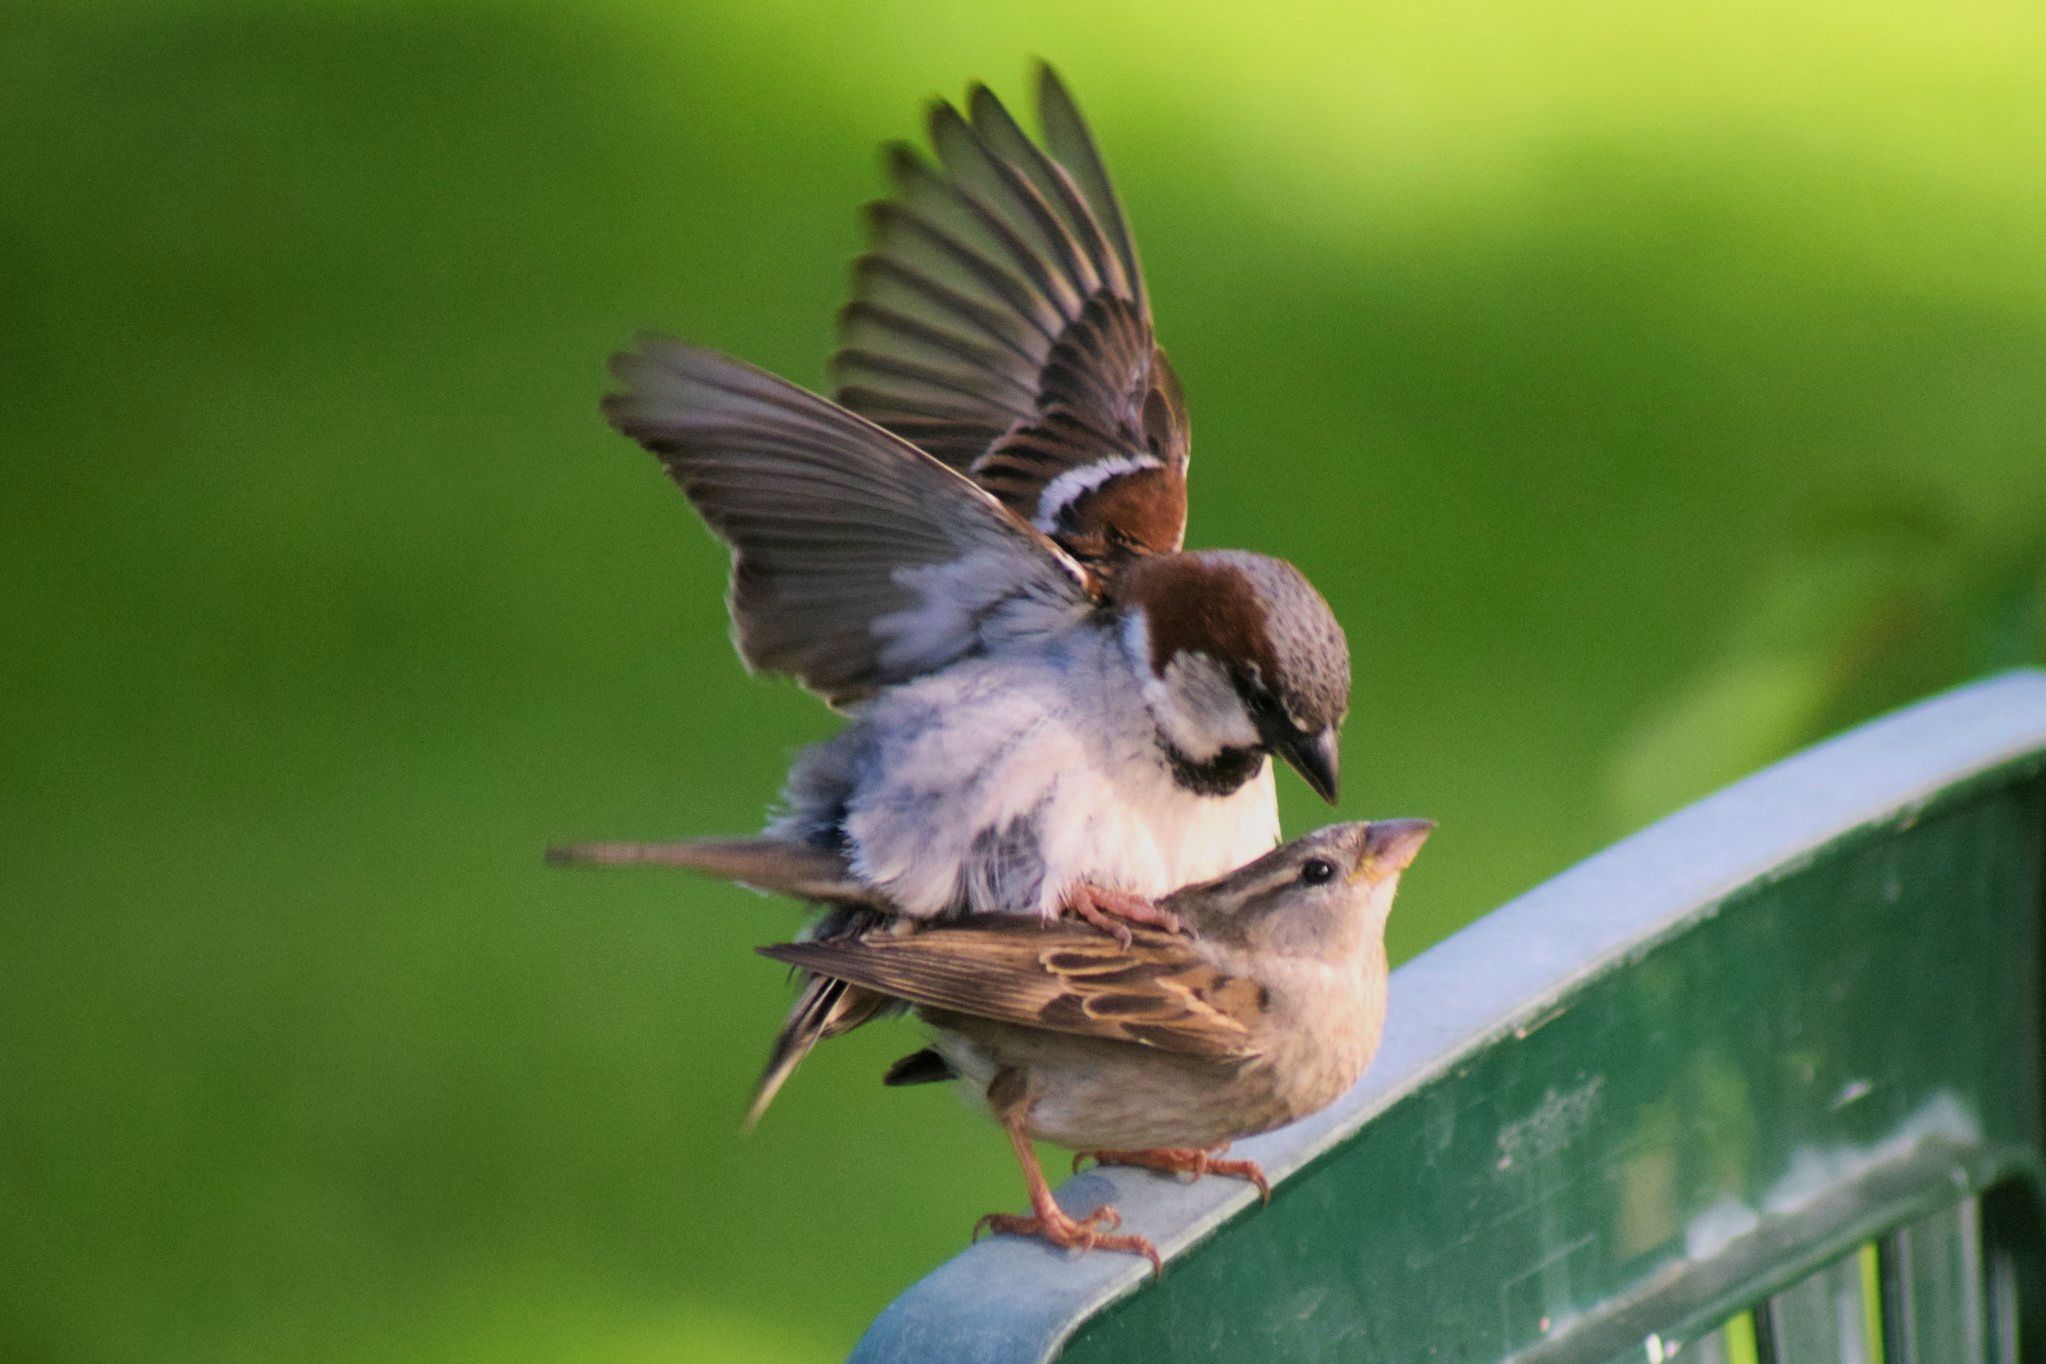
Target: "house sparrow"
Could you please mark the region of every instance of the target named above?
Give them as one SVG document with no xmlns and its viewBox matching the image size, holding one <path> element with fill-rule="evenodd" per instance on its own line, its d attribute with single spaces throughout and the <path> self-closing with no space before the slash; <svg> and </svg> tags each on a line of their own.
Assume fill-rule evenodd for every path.
<svg viewBox="0 0 2046 1364">
<path fill-rule="evenodd" d="M 711 350 L 654 338 L 612 362 L 623 389 L 604 400 L 610 423 L 651 450 L 734 554 L 730 603 L 739 654 L 753 668 L 790 674 L 852 718 L 843 732 L 799 754 L 765 842 L 844 854 L 855 878 L 910 918 L 1001 912 L 1170 928 L 1176 920 L 1152 898 L 1241 864 L 1277 843 L 1279 820 L 1266 755 L 1278 753 L 1332 802 L 1351 673 L 1344 634 L 1318 592 L 1286 562 L 1237 550 L 1182 551 L 1188 430 L 1176 383 L 1154 341 L 1135 250 L 1092 143 L 1062 86 L 1047 70 L 1040 79 L 1047 149 L 1034 145 L 986 90 L 974 90 L 971 121 L 944 105 L 931 118 L 940 167 L 897 152 L 898 199 L 875 209 L 876 249 L 861 261 L 837 371 L 842 406 Z M 883 1002 L 837 982 L 817 981 L 804 991 L 771 1055 L 754 1115 L 817 1038 L 864 1017 Z M 692 861 L 691 844 L 556 849 L 557 861 Z M 842 908 L 822 921 L 820 938 L 865 925 L 861 912 Z"/>
<path fill-rule="evenodd" d="M 1105 1163 L 1246 1177 L 1270 1194 L 1255 1163 L 1220 1158 L 1230 1141 L 1282 1126 L 1331 1104 L 1363 1074 L 1380 1041 L 1386 1005 L 1385 925 L 1400 879 L 1434 826 L 1423 819 L 1332 825 L 1281 847 L 1218 879 L 1174 892 L 1165 902 L 1194 936 L 1140 930 L 1126 947 L 1088 926 L 984 914 L 937 922 L 894 919 L 881 930 L 763 948 L 764 955 L 912 1006 L 933 1033 L 932 1046 L 896 1062 L 885 1078 L 890 1085 L 950 1080 L 1005 1128 L 1023 1172 L 1033 1211 L 1028 1216 L 990 1215 L 978 1225 L 1071 1247 L 1127 1250 L 1160 1262 L 1154 1246 L 1139 1235 L 1114 1234 L 1120 1217 L 1108 1206 L 1077 1220 L 1058 1208 L 1030 1142 L 1049 1139 Z"/>
</svg>

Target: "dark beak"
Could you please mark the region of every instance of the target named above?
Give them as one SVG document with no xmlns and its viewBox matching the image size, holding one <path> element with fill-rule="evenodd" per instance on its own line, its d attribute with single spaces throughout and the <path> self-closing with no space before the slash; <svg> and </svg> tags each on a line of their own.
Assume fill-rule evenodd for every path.
<svg viewBox="0 0 2046 1364">
<path fill-rule="evenodd" d="M 1324 729 L 1311 734 L 1304 734 L 1288 726 L 1283 731 L 1269 735 L 1268 740 L 1273 750 L 1300 773 L 1313 790 L 1332 806 L 1336 803 L 1338 791 L 1338 739 L 1334 729 Z"/>
<path fill-rule="evenodd" d="M 1423 844 L 1436 827 L 1434 822 L 1426 819 L 1395 819 L 1371 822 L 1366 830 L 1364 868 L 1375 877 L 1384 877 L 1403 872 L 1412 862 Z"/>
</svg>

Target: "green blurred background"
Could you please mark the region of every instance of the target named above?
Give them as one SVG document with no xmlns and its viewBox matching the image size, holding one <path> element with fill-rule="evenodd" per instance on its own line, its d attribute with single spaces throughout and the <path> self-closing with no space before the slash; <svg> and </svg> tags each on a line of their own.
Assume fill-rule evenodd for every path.
<svg viewBox="0 0 2046 1364">
<path fill-rule="evenodd" d="M 1298 561 L 1346 619 L 1358 663 L 1342 813 L 1440 819 L 1393 924 L 1402 957 L 1641 822 L 1821 731 L 2046 646 L 2046 23 L 2037 4 L 1371 4 L 581 3 L 15 4 L 0 17 L 0 557 L 0 1358 L 28 1360 L 806 1360 L 837 1356 L 896 1289 L 961 1246 L 976 1214 L 1020 1201 L 1004 1145 L 943 1092 L 879 1089 L 907 1029 L 872 1029 L 815 1057 L 751 1139 L 735 1123 L 786 987 L 748 948 L 795 926 L 785 907 L 664 874 L 564 875 L 539 865 L 548 840 L 752 830 L 793 748 L 833 722 L 793 687 L 746 679 L 726 645 L 721 554 L 649 461 L 597 421 L 602 357 L 639 325 L 660 325 L 817 384 L 881 139 L 913 133 L 921 100 L 979 77 L 1020 98 L 1031 54 L 1059 62 L 1090 113 L 1129 206 L 1196 425 L 1194 543 L 1251 545 Z M 1297 780 L 1281 777 L 1289 829 L 1326 819 Z"/>
</svg>

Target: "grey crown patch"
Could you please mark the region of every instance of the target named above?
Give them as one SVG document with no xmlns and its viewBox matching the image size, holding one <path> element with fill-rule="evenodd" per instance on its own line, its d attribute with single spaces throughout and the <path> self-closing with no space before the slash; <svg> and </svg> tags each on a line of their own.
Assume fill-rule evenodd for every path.
<svg viewBox="0 0 2046 1364">
<path fill-rule="evenodd" d="M 1346 635 L 1323 597 L 1299 571 L 1281 560 L 1242 550 L 1202 551 L 1201 558 L 1229 563 L 1250 583 L 1264 610 L 1264 628 L 1282 676 L 1265 680 L 1296 723 L 1310 732 L 1337 724 L 1347 712 L 1351 685 L 1351 667 Z"/>
</svg>

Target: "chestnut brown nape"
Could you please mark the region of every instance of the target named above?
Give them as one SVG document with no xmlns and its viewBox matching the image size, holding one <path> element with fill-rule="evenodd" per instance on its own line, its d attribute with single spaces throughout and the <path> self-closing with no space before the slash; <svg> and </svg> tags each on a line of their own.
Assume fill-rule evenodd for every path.
<svg viewBox="0 0 2046 1364">
<path fill-rule="evenodd" d="M 1249 579 L 1234 566 L 1199 551 L 1147 557 L 1128 566 L 1111 589 L 1118 605 L 1143 609 L 1147 621 L 1153 674 L 1162 676 L 1173 658 L 1182 653 L 1203 653 L 1223 663 L 1255 667 L 1268 680 L 1278 669 L 1265 626 L 1265 612 Z"/>
<path fill-rule="evenodd" d="M 1149 627 L 1152 671 L 1161 676 L 1173 657 L 1181 652 L 1203 652 L 1225 665 L 1250 670 L 1297 724 L 1310 731 L 1339 725 L 1348 709 L 1350 666 L 1346 637 L 1326 602 L 1299 571 L 1280 560 L 1239 550 L 1187 552 L 1139 559 L 1124 568 L 1110 590 L 1117 605 L 1143 608 Z"/>
</svg>

